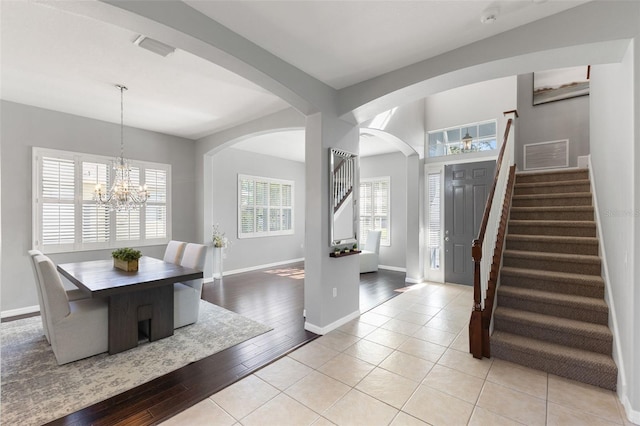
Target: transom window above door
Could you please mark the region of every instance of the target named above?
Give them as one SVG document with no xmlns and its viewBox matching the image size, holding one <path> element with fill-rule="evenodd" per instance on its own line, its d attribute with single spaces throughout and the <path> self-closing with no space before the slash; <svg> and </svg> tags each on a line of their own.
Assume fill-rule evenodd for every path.
<svg viewBox="0 0 640 426">
<path fill-rule="evenodd" d="M 443 156 L 464 154 L 482 151 L 488 151 L 497 149 L 497 124 L 496 120 L 468 124 L 460 126 L 442 129 L 428 132 L 427 145 L 428 143 L 427 151 L 430 158 Z"/>
</svg>

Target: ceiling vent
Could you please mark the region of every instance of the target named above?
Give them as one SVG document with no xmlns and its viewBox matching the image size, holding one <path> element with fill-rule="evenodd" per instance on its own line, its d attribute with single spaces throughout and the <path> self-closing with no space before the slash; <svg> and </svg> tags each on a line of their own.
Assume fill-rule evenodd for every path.
<svg viewBox="0 0 640 426">
<path fill-rule="evenodd" d="M 138 46 L 145 49 L 164 57 L 165 57 L 174 52 L 175 48 L 159 41 L 142 35 L 139 35 L 133 43 Z"/>
</svg>

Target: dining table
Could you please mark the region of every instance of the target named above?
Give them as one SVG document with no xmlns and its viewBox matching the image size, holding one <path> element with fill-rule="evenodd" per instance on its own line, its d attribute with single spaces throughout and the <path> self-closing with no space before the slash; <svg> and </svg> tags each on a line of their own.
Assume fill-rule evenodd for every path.
<svg viewBox="0 0 640 426">
<path fill-rule="evenodd" d="M 108 346 L 109 354 L 115 354 L 138 346 L 138 330 L 140 321 L 148 321 L 149 341 L 153 341 L 173 335 L 174 325 L 174 309 L 173 305 L 174 283 L 203 278 L 203 271 L 188 268 L 151 257 L 144 256 L 139 259 L 138 271 L 129 272 L 115 268 L 112 259 L 58 264 L 57 269 L 61 274 L 91 298 L 105 298 L 108 302 Z"/>
</svg>

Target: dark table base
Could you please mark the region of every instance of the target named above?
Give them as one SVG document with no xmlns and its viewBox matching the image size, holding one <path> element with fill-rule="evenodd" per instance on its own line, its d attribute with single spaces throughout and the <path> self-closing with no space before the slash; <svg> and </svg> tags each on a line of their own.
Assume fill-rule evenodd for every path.
<svg viewBox="0 0 640 426">
<path fill-rule="evenodd" d="M 109 354 L 115 354 L 136 347 L 138 343 L 138 325 L 139 321 L 149 320 L 149 341 L 155 341 L 173 335 L 174 328 L 173 301 L 174 290 L 172 284 L 129 293 L 112 294 L 109 298 Z"/>
</svg>

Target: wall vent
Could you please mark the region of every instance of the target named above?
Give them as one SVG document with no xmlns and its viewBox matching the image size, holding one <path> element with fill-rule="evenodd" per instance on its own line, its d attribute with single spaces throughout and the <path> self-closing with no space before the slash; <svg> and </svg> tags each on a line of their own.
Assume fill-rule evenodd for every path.
<svg viewBox="0 0 640 426">
<path fill-rule="evenodd" d="M 138 46 L 145 49 L 164 57 L 165 57 L 174 52 L 175 48 L 159 41 L 145 36 L 140 34 L 133 43 Z"/>
<path fill-rule="evenodd" d="M 560 140 L 554 141 L 536 143 L 524 145 L 524 170 L 563 168 L 569 167 L 568 154 L 569 144 L 569 140 Z"/>
</svg>

